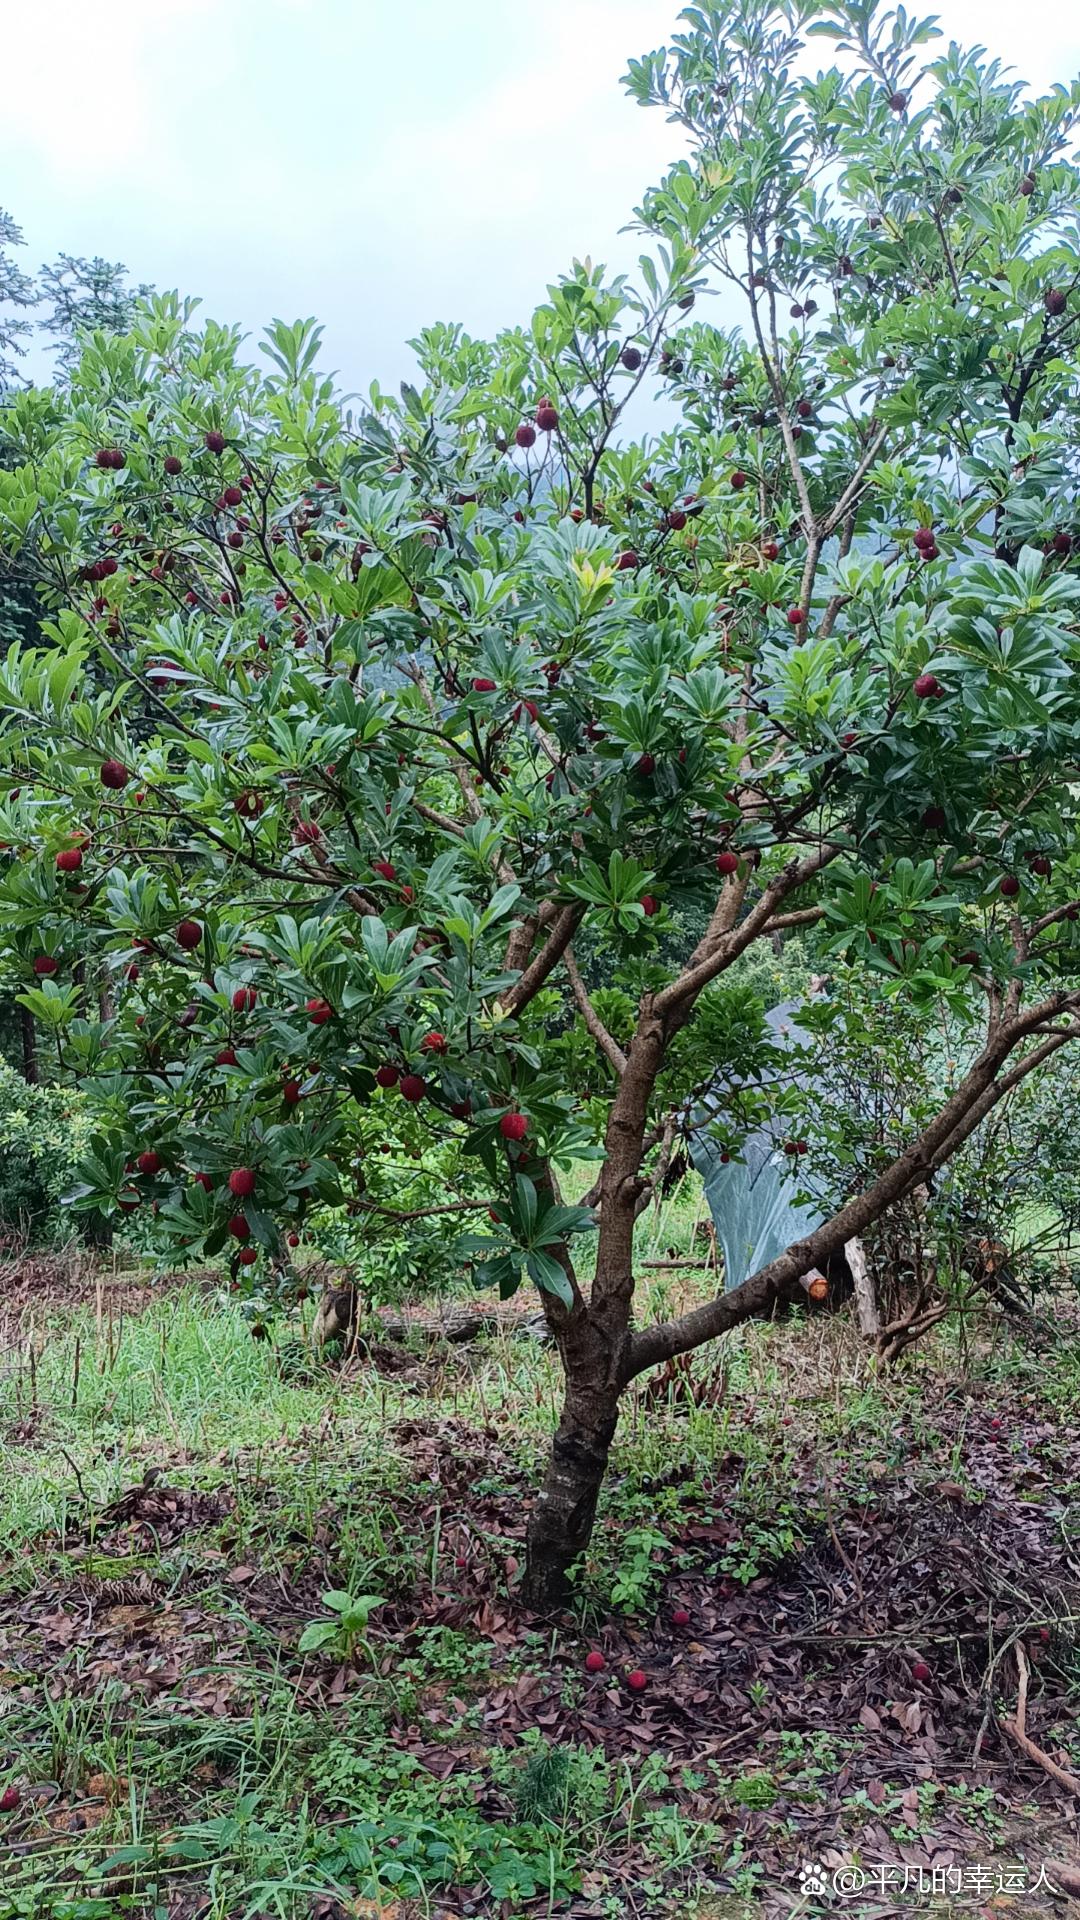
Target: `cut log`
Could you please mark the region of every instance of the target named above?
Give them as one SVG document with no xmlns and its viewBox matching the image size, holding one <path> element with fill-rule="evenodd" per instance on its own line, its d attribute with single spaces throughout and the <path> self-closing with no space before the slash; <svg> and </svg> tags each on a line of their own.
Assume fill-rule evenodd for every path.
<svg viewBox="0 0 1080 1920">
<path fill-rule="evenodd" d="M 864 1243 L 858 1237 L 845 1242 L 844 1253 L 853 1279 L 857 1318 L 860 1331 L 864 1338 L 875 1341 L 879 1338 L 881 1331 L 881 1320 L 873 1282 L 868 1267 Z"/>
</svg>

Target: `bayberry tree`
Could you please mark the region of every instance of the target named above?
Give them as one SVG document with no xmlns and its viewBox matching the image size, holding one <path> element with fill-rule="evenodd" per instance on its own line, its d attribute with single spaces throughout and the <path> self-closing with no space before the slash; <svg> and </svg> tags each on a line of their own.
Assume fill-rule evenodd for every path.
<svg viewBox="0 0 1080 1920">
<path fill-rule="evenodd" d="M 419 382 L 351 414 L 318 366 L 318 328 L 275 324 L 253 369 L 238 338 L 172 297 L 151 300 L 128 335 L 89 343 L 64 390 L 16 396 L 4 424 L 22 463 L 0 479 L 2 537 L 41 584 L 42 648 L 9 657 L 1 682 L 5 865 L 0 901 L 6 959 L 56 1065 L 92 1093 L 100 1127 L 77 1194 L 82 1207 L 147 1213 L 174 1258 L 231 1251 L 237 1276 L 280 1257 L 317 1206 L 390 1203 L 372 1140 L 449 1141 L 474 1173 L 442 1202 L 462 1212 L 461 1258 L 502 1294 L 537 1285 L 566 1374 L 565 1404 L 530 1528 L 529 1598 L 553 1604 L 589 1536 L 622 1395 L 642 1372 L 763 1312 L 937 1170 L 1018 1085 L 1080 1032 L 1077 827 L 1080 609 L 1075 437 L 1080 266 L 1071 144 L 1077 92 L 1029 100 L 986 60 L 952 48 L 924 66 L 931 29 L 862 0 L 832 6 L 705 3 L 687 11 L 670 48 L 631 65 L 630 90 L 681 124 L 686 153 L 637 213 L 648 247 L 633 282 L 577 263 L 526 327 L 484 344 L 443 326 L 418 340 Z M 772 1101 L 773 1061 L 723 979 L 742 954 L 805 928 L 913 1021 L 965 1023 L 947 1095 L 819 1228 L 740 1286 L 663 1325 L 634 1323 L 634 1230 L 726 1070 L 709 1123 L 732 1155 Z M 667 396 L 659 437 L 630 439 L 626 406 L 645 384 Z M 698 318 L 717 287 L 745 303 L 739 328 Z M 564 1074 L 571 1019 L 595 1050 L 585 1079 Z M 559 1172 L 592 1153 L 596 1184 L 570 1205 Z M 804 39 L 829 34 L 835 65 L 815 75 Z"/>
</svg>

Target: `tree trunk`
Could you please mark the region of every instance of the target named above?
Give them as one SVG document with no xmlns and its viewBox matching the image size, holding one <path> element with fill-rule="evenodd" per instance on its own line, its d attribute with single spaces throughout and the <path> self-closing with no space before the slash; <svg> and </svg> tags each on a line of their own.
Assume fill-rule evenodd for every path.
<svg viewBox="0 0 1080 1920">
<path fill-rule="evenodd" d="M 527 1569 L 522 1593 L 528 1607 L 547 1613 L 566 1607 L 573 1594 L 569 1572 L 588 1546 L 618 1417 L 618 1390 L 607 1385 L 590 1388 L 582 1384 L 569 1385 L 544 1481 L 533 1508 L 528 1528 Z"/>
</svg>

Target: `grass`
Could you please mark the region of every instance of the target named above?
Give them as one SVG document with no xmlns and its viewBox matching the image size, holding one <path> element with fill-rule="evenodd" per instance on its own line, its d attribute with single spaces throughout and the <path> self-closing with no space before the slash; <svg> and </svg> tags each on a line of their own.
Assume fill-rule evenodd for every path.
<svg viewBox="0 0 1080 1920">
<path fill-rule="evenodd" d="M 610 1918 L 638 1911 L 758 1920 L 765 1873 L 747 1834 L 791 1852 L 794 1814 L 826 1803 L 839 1770 L 858 1752 L 859 1728 L 784 1726 L 768 1667 L 746 1682 L 746 1708 L 761 1728 L 749 1767 L 713 1760 L 696 1771 L 633 1743 L 562 1739 L 512 1707 L 523 1689 L 573 1715 L 588 1701 L 580 1648 L 598 1633 L 630 1658 L 655 1633 L 661 1598 L 701 1571 L 693 1531 L 722 1523 L 710 1577 L 736 1594 L 823 1550 L 846 1515 L 870 1512 L 891 1475 L 965 1475 L 980 1394 L 1021 1393 L 1064 1413 L 1076 1388 L 1077 1347 L 1065 1344 L 1052 1363 L 993 1342 L 966 1348 L 964 1386 L 976 1413 L 954 1416 L 948 1391 L 928 1393 L 924 1358 L 883 1382 L 837 1320 L 742 1328 L 723 1347 L 723 1385 L 705 1404 L 628 1402 L 596 1538 L 567 1628 L 521 1627 L 514 1614 L 520 1514 L 549 1438 L 559 1385 L 554 1357 L 528 1340 L 499 1336 L 386 1377 L 363 1365 L 340 1372 L 313 1364 L 298 1325 L 258 1343 L 230 1296 L 193 1285 L 170 1290 L 111 1328 L 87 1306 L 54 1308 L 32 1369 L 22 1346 L 0 1354 L 0 1426 L 8 1468 L 0 1492 L 0 1783 L 19 1787 L 18 1852 L 0 1866 L 0 1920 L 310 1920 L 320 1897 L 327 1920 L 385 1912 L 397 1920 L 432 1920 L 460 1897 L 499 1920 L 551 1918 L 579 1893 Z M 381 1597 L 349 1657 L 301 1655 L 298 1642 L 333 1590 Z M 643 1261 L 691 1250 L 702 1208 L 690 1180 L 649 1226 Z M 688 1269 L 645 1269 L 645 1314 L 671 1311 L 702 1282 Z M 109 1510 L 156 1469 L 167 1492 L 149 1518 L 117 1523 Z M 961 1358 L 943 1334 L 937 1357 L 955 1378 Z M 853 1785 L 846 1820 L 867 1815 Z"/>
</svg>

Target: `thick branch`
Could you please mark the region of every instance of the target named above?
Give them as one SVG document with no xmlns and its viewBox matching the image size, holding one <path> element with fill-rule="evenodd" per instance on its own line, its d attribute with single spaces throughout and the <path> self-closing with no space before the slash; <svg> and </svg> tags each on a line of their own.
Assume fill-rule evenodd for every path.
<svg viewBox="0 0 1080 1920">
<path fill-rule="evenodd" d="M 577 965 L 571 947 L 567 946 L 562 959 L 579 1012 L 588 1031 L 617 1074 L 621 1076 L 626 1071 L 627 1057 L 601 1019 L 591 1001 Z"/>
<path fill-rule="evenodd" d="M 547 941 L 519 979 L 507 992 L 500 1002 L 504 1016 L 518 1015 L 545 983 L 565 953 L 583 914 L 583 907 L 575 905 L 563 908 L 556 917 Z"/>
</svg>

